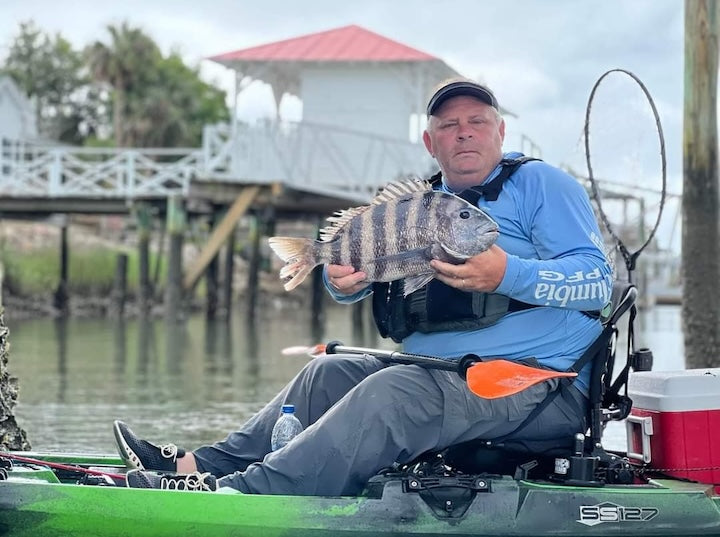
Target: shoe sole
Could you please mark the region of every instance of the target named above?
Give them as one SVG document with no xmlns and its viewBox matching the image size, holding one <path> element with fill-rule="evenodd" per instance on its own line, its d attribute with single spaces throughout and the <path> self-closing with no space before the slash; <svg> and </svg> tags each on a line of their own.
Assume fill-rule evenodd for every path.
<svg viewBox="0 0 720 537">
<path fill-rule="evenodd" d="M 145 468 L 140 461 L 138 456 L 136 454 L 130 447 L 125 440 L 120 429 L 119 423 L 116 421 L 113 425 L 113 430 L 116 441 L 119 448 L 119 453 L 128 468 L 134 468 L 140 470 L 145 470 Z"/>
<path fill-rule="evenodd" d="M 130 469 L 126 474 L 126 488 L 153 488 L 146 476 L 139 474 L 140 470 L 134 469 Z"/>
</svg>

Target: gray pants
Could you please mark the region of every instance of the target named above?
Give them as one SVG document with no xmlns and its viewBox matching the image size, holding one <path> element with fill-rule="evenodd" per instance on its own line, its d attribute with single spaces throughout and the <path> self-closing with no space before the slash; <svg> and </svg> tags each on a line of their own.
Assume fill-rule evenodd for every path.
<svg viewBox="0 0 720 537">
<path fill-rule="evenodd" d="M 219 485 L 232 487 L 246 493 L 306 495 L 350 495 L 359 493 L 377 471 L 396 462 L 403 463 L 411 461 L 427 451 L 443 449 L 453 444 L 479 438 L 492 439 L 511 433 L 525 418 L 558 384 L 557 380 L 546 381 L 512 396 L 490 400 L 475 396 L 456 373 L 405 365 L 389 366 L 372 357 L 332 355 L 314 359 L 269 403 L 240 428 L 223 441 L 194 450 L 198 470 L 221 477 Z M 523 437 L 554 437 L 583 431 L 582 418 L 574 407 L 562 397 L 555 397 L 530 425 L 521 429 Z M 274 452 L 270 448 L 271 431 L 284 403 L 292 403 L 305 430 L 286 446 Z M 578 402 L 585 399 L 577 391 Z"/>
</svg>

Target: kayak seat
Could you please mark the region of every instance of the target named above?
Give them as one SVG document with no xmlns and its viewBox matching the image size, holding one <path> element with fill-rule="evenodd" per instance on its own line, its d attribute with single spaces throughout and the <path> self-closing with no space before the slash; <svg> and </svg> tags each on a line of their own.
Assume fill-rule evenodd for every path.
<svg viewBox="0 0 720 537">
<path fill-rule="evenodd" d="M 599 486 L 607 482 L 619 483 L 632 481 L 632 470 L 627 460 L 614 453 L 606 452 L 602 446 L 602 437 L 606 422 L 623 419 L 630 413 L 632 402 L 625 393 L 629 370 L 650 370 L 652 363 L 652 354 L 646 348 L 635 352 L 633 345 L 633 323 L 636 313 L 637 288 L 629 282 L 615 282 L 610 302 L 599 315 L 604 331 L 589 348 L 588 356 L 578 360 L 574 367 L 581 368 L 590 359 L 592 364 L 588 411 L 584 418 L 585 430 L 552 438 L 538 439 L 512 439 L 519 429 L 536 417 L 532 415 L 514 432 L 503 438 L 491 441 L 480 439 L 451 446 L 445 450 L 424 455 L 421 460 L 432 461 L 436 466 L 438 461 L 463 473 L 487 473 L 512 475 L 518 479 L 545 478 L 576 484 Z M 619 322 L 628 312 L 628 354 L 625 367 L 613 382 L 613 373 Z"/>
</svg>

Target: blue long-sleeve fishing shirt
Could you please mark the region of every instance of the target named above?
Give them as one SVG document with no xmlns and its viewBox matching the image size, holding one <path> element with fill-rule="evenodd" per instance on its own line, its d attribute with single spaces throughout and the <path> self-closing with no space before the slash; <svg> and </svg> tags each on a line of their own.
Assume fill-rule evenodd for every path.
<svg viewBox="0 0 720 537">
<path fill-rule="evenodd" d="M 505 183 L 496 202 L 479 199 L 478 206 L 492 217 L 499 225 L 500 233 L 497 243 L 507 254 L 507 265 L 504 277 L 495 292 L 526 303 L 543 306 L 506 314 L 497 323 L 481 329 L 427 333 L 412 332 L 403 342 L 403 351 L 453 359 L 471 353 L 483 356 L 502 356 L 511 359 L 534 357 L 543 364 L 557 370 L 568 369 L 601 332 L 600 322 L 582 311 L 600 311 L 609 300 L 612 287 L 612 271 L 605 256 L 600 232 L 586 192 L 576 180 L 561 170 L 541 161 L 531 161 L 519 167 Z M 329 284 L 325 273 L 326 287 L 337 302 L 352 303 L 372 293 L 369 287 L 353 295 L 341 295 Z M 587 393 L 589 370 L 586 366 L 576 383 L 583 392 Z M 486 179 L 485 184 L 495 179 L 502 169 L 499 165 Z M 517 158 L 523 154 L 514 152 L 505 154 L 505 158 Z M 453 192 L 443 183 L 441 189 Z"/>
</svg>

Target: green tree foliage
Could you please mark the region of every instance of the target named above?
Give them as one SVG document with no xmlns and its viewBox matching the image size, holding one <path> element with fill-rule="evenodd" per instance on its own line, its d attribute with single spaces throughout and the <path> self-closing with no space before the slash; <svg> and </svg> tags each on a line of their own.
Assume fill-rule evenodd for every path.
<svg viewBox="0 0 720 537">
<path fill-rule="evenodd" d="M 12 43 L 2 71 L 12 77 L 16 82 L 35 103 L 37 124 L 41 134 L 46 137 L 72 143 L 77 143 L 94 130 L 98 122 L 96 111 L 97 99 L 88 86 L 88 81 L 83 72 L 83 61 L 81 53 L 74 50 L 69 42 L 59 35 L 49 36 L 36 27 L 33 21 L 21 23 L 18 35 Z"/>
<path fill-rule="evenodd" d="M 109 43 L 95 42 L 86 49 L 86 56 L 95 79 L 106 84 L 112 90 L 113 128 L 114 137 L 117 146 L 138 147 L 162 147 L 199 146 L 204 124 L 227 120 L 229 115 L 225 102 L 225 92 L 202 81 L 198 69 L 188 67 L 175 52 L 164 58 L 153 40 L 140 29 L 124 23 L 120 26 L 108 26 Z"/>
<path fill-rule="evenodd" d="M 130 100 L 139 94 L 143 94 L 154 79 L 153 71 L 162 57 L 159 49 L 152 39 L 139 29 L 130 27 L 124 22 L 120 27 L 112 26 L 107 27 L 110 37 L 110 43 L 96 42 L 86 48 L 85 54 L 93 79 L 98 82 L 106 84 L 111 89 L 113 134 L 116 146 L 123 147 L 136 145 L 131 133 L 133 129 L 131 108 L 133 104 Z"/>
<path fill-rule="evenodd" d="M 229 112 L 225 103 L 225 92 L 201 80 L 198 68 L 187 66 L 176 52 L 164 56 L 153 39 L 142 30 L 125 22 L 118 26 L 108 25 L 109 40 L 93 42 L 81 52 L 73 50 L 69 42 L 59 35 L 50 37 L 35 26 L 32 21 L 20 24 L 20 32 L 11 45 L 3 70 L 12 76 L 31 98 L 35 99 L 41 132 L 46 136 L 68 142 L 95 145 L 125 147 L 161 147 L 198 146 L 201 141 L 203 125 L 228 120 Z"/>
<path fill-rule="evenodd" d="M 229 113 L 225 101 L 225 92 L 200 80 L 199 69 L 187 67 L 178 54 L 173 53 L 158 64 L 155 71 L 156 79 L 154 84 L 149 84 L 146 93 L 137 96 L 134 109 L 135 139 L 138 145 L 155 146 L 198 146 L 202 138 L 202 129 L 205 124 L 229 120 Z"/>
</svg>

